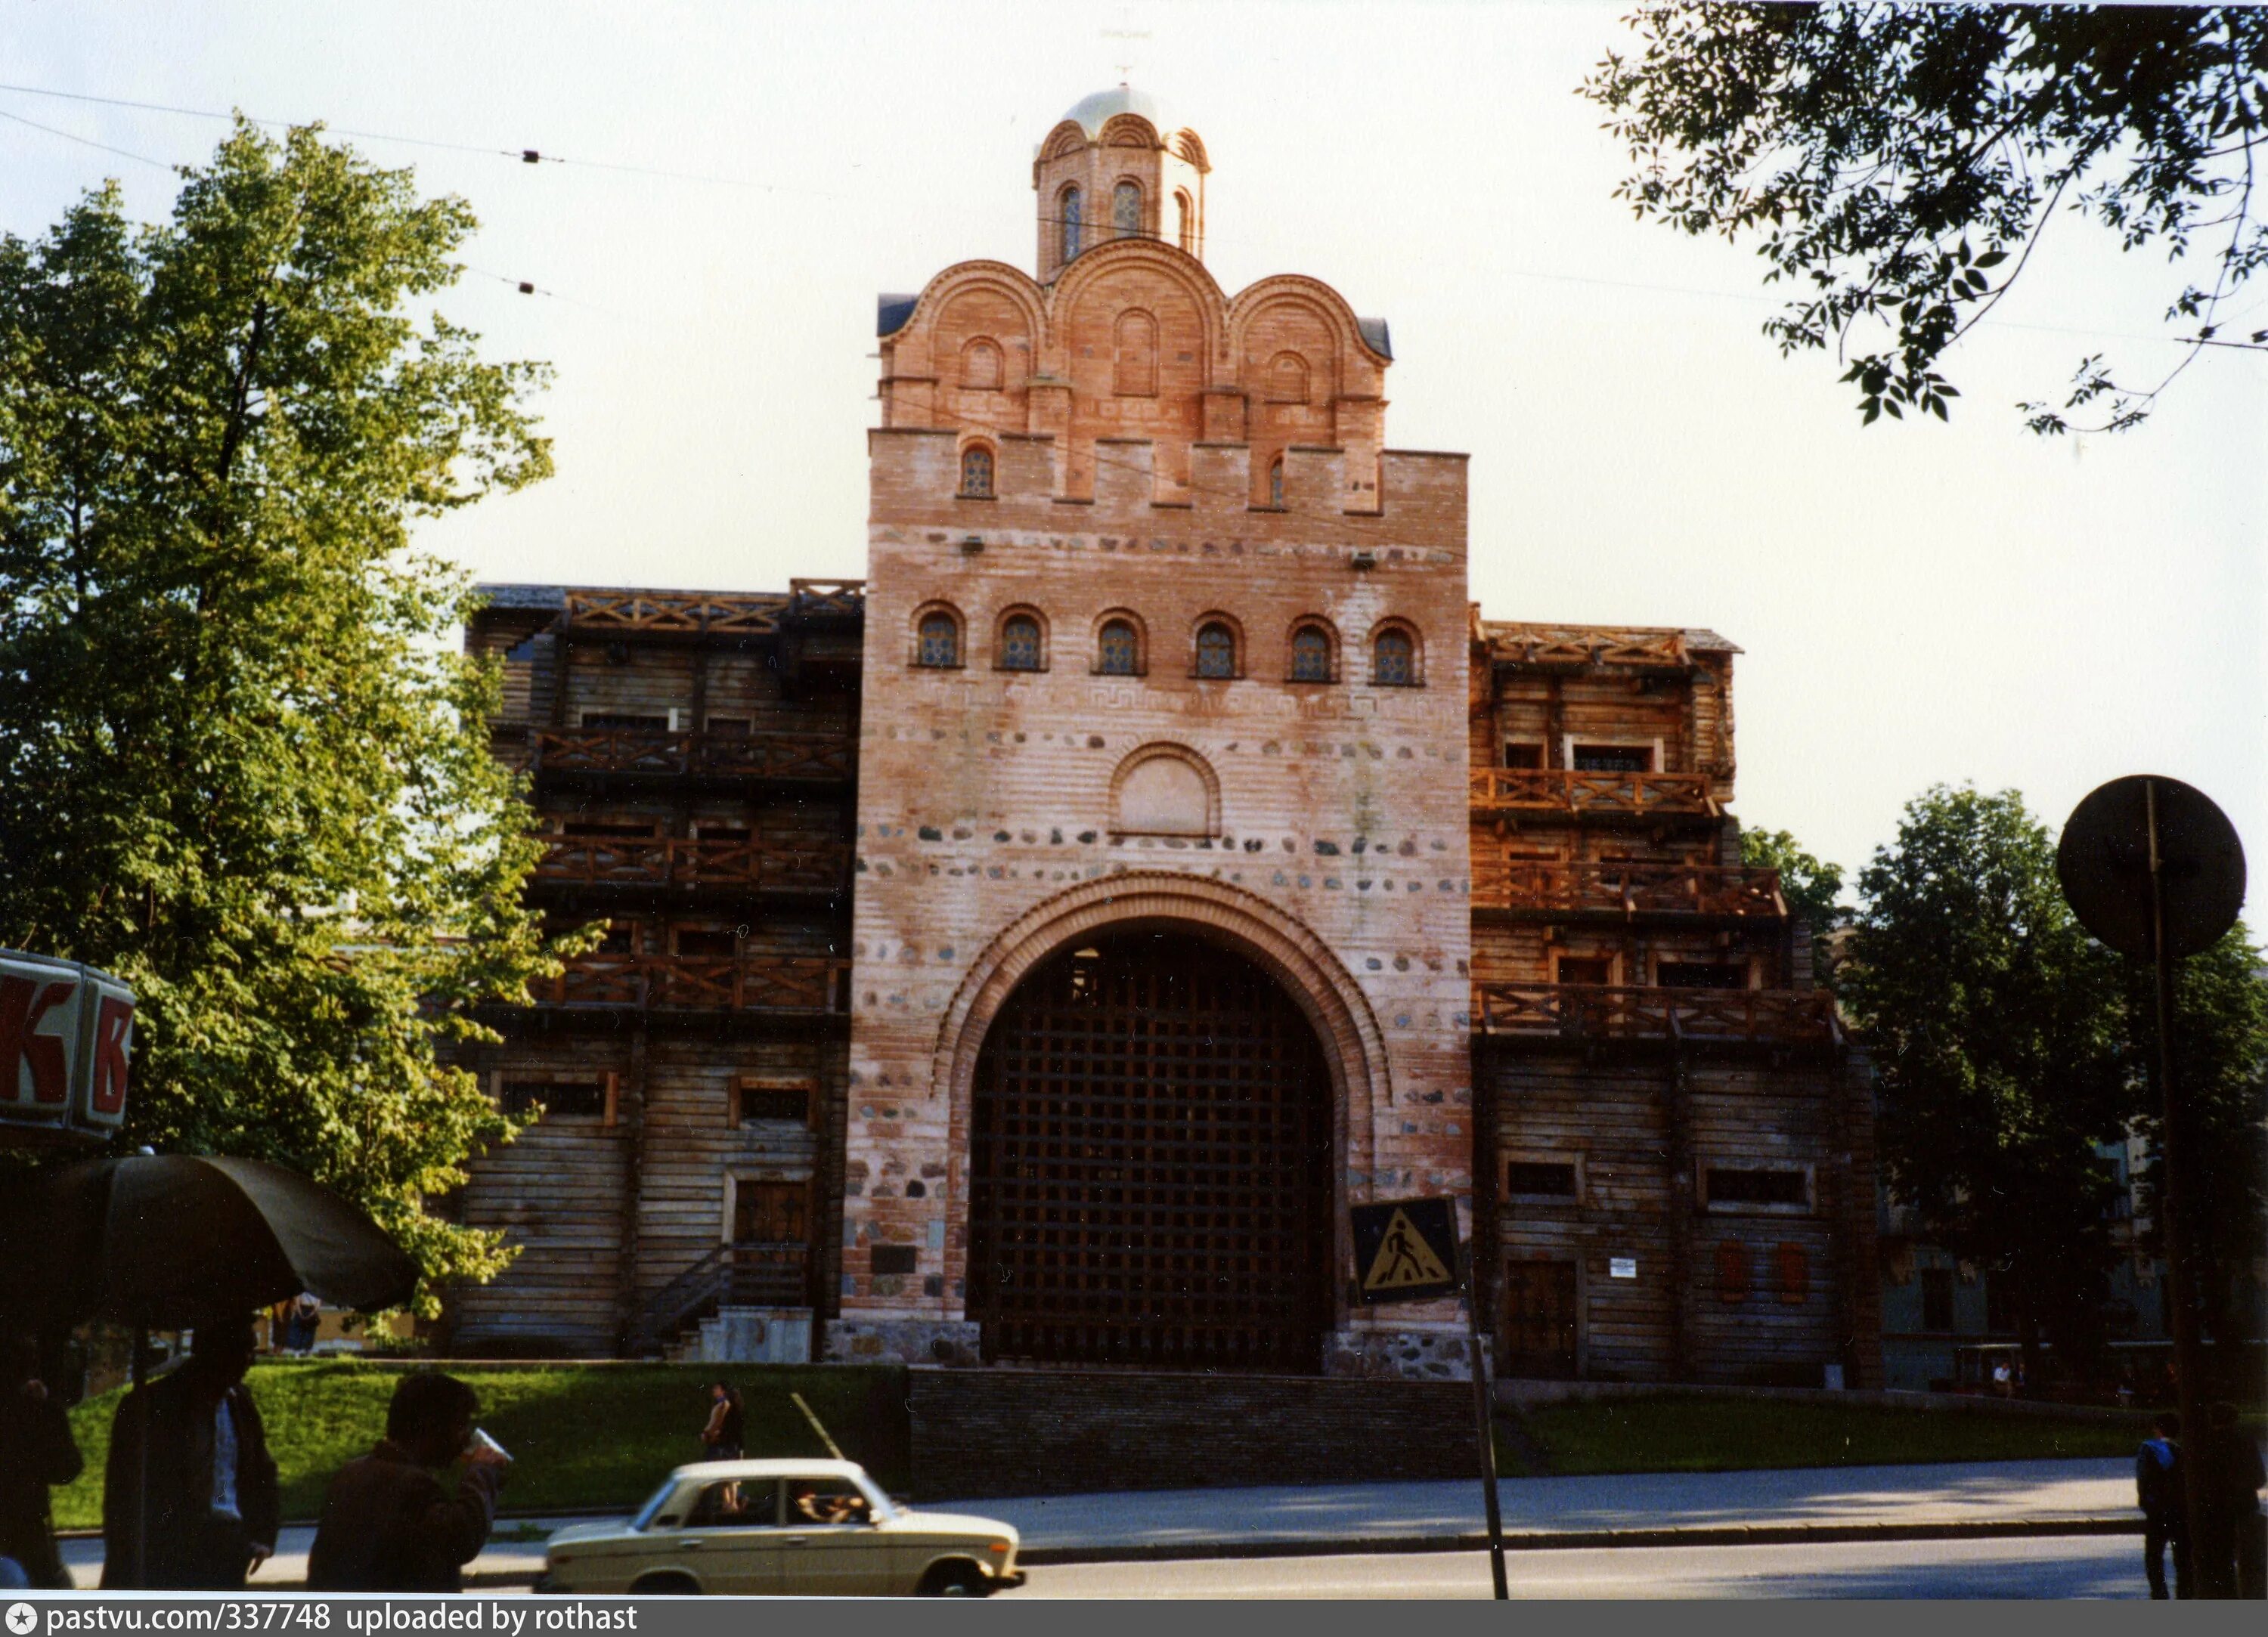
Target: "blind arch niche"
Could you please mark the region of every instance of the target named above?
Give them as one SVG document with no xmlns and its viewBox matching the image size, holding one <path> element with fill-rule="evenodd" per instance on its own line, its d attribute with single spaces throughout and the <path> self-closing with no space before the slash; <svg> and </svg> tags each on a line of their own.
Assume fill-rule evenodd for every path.
<svg viewBox="0 0 2268 1637">
<path fill-rule="evenodd" d="M 1160 743 L 1145 745 L 1130 754 L 1120 765 L 1113 778 L 1111 826 L 1114 833 L 1210 838 L 1220 830 L 1220 799 L 1218 776 L 1201 755 L 1182 745 Z"/>
</svg>

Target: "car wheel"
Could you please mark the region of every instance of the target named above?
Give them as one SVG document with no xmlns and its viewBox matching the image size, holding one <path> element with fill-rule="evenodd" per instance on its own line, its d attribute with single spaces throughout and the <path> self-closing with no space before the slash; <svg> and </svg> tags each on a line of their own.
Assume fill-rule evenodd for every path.
<svg viewBox="0 0 2268 1637">
<path fill-rule="evenodd" d="M 674 1571 L 644 1575 L 633 1582 L 630 1589 L 631 1595 L 666 1596 L 701 1596 L 702 1587 L 689 1575 Z"/>
<path fill-rule="evenodd" d="M 932 1569 L 921 1585 L 918 1595 L 932 1597 L 982 1597 L 989 1595 L 990 1586 L 982 1572 L 973 1565 L 963 1562 L 941 1564 Z"/>
</svg>

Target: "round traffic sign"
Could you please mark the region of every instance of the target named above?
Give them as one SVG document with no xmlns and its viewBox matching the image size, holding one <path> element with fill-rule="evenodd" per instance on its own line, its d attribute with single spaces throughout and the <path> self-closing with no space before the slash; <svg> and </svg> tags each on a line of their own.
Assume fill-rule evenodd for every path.
<svg viewBox="0 0 2268 1637">
<path fill-rule="evenodd" d="M 2066 899 L 2086 929 L 2115 951 L 2139 958 L 2152 958 L 2149 805 L 2154 790 L 2167 954 L 2175 958 L 2200 953 L 2232 927 L 2244 901 L 2246 873 L 2242 847 L 2230 821 L 2210 798 L 2185 782 L 2154 775 L 2129 775 L 2102 785 L 2078 804 L 2066 826 L 2056 855 L 2058 877 Z"/>
</svg>

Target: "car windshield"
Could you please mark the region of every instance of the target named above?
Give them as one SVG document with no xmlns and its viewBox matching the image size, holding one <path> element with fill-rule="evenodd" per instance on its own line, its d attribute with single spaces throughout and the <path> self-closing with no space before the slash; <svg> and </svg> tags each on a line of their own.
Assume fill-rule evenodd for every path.
<svg viewBox="0 0 2268 1637">
<path fill-rule="evenodd" d="M 633 1530 L 642 1531 L 647 1529 L 655 1516 L 675 1492 L 678 1483 L 674 1476 L 665 1479 L 652 1494 L 641 1507 L 632 1519 L 630 1526 Z"/>
</svg>

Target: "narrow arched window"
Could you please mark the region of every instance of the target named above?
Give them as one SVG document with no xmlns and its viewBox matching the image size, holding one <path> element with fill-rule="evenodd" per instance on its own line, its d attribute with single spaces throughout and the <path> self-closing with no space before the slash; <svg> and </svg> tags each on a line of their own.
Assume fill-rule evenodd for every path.
<svg viewBox="0 0 2268 1637">
<path fill-rule="evenodd" d="M 1158 327 L 1155 319 L 1145 312 L 1131 309 L 1120 316 L 1115 327 L 1114 355 L 1114 392 L 1120 396 L 1156 396 L 1158 390 Z"/>
<path fill-rule="evenodd" d="M 1269 504 L 1280 509 L 1285 505 L 1285 476 L 1283 457 L 1278 456 L 1269 468 Z"/>
<path fill-rule="evenodd" d="M 1113 224 L 1116 234 L 1121 238 L 1138 236 L 1142 229 L 1143 197 L 1140 186 L 1130 180 L 1122 180 L 1116 187 L 1113 196 Z"/>
<path fill-rule="evenodd" d="M 1177 192 L 1175 197 L 1177 242 L 1180 248 L 1186 252 L 1194 253 L 1194 210 L 1190 196 L 1185 192 Z"/>
<path fill-rule="evenodd" d="M 1208 679 L 1227 679 L 1235 676 L 1236 643 L 1233 632 L 1224 623 L 1213 621 L 1200 628 L 1197 639 L 1197 676 Z"/>
<path fill-rule="evenodd" d="M 1409 633 L 1397 629 L 1388 629 L 1379 634 L 1373 643 L 1373 683 L 1381 686 L 1406 686 L 1416 681 L 1413 645 Z"/>
<path fill-rule="evenodd" d="M 958 622 L 951 614 L 942 612 L 933 612 L 923 617 L 918 627 L 917 664 L 926 667 L 957 667 L 960 664 L 960 637 Z"/>
<path fill-rule="evenodd" d="M 966 497 L 991 497 L 994 493 L 994 461 L 991 451 L 983 444 L 970 444 L 961 455 L 960 496 Z"/>
<path fill-rule="evenodd" d="M 1076 258 L 1082 250 L 1083 218 L 1082 195 L 1079 187 L 1066 187 L 1060 196 L 1058 215 L 1061 233 L 1062 260 L 1067 262 Z"/>
<path fill-rule="evenodd" d="M 1271 402 L 1306 404 L 1309 398 L 1308 369 L 1305 361 L 1298 353 L 1286 351 L 1276 355 L 1270 365 L 1269 399 Z"/>
<path fill-rule="evenodd" d="M 1329 638 L 1321 628 L 1311 625 L 1300 627 L 1294 634 L 1292 647 L 1291 680 L 1307 682 L 1328 682 L 1330 679 L 1330 653 Z"/>
<path fill-rule="evenodd" d="M 1042 639 L 1039 622 L 1030 615 L 1018 614 L 1006 619 L 1001 628 L 999 664 L 1003 670 L 1036 672 L 1042 668 Z"/>
<path fill-rule="evenodd" d="M 1104 624 L 1099 635 L 1097 668 L 1100 674 L 1126 676 L 1137 675 L 1138 664 L 1138 639 L 1133 625 L 1126 620 L 1112 620 Z"/>
</svg>

